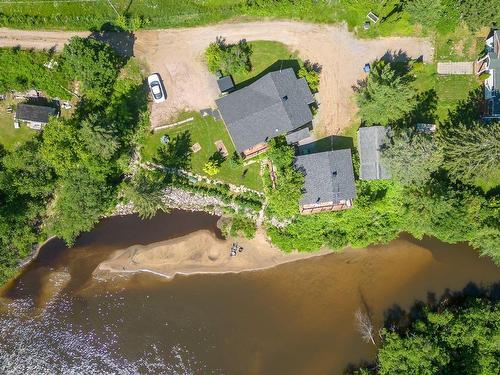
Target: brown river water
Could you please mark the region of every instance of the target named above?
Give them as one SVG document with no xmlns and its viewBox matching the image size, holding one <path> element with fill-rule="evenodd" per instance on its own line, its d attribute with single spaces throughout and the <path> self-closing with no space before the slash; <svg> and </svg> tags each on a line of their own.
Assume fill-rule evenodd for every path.
<svg viewBox="0 0 500 375">
<path fill-rule="evenodd" d="M 430 303 L 446 294 L 461 291 L 474 294 L 478 288 L 500 282 L 500 270 L 488 258 L 479 258 L 476 252 L 464 245 L 448 245 L 433 239 L 415 240 L 405 236 L 386 245 L 353 250 L 285 264 L 269 270 L 231 274 L 180 276 L 170 281 L 148 274 L 103 281 L 93 279 L 91 271 L 114 250 L 137 244 L 148 244 L 184 235 L 199 229 L 216 229 L 216 218 L 205 214 L 176 211 L 169 214 L 160 214 L 148 221 L 129 216 L 103 220 L 92 232 L 82 235 L 73 249 L 66 249 L 59 240 L 50 241 L 18 279 L 6 287 L 0 300 L 0 374 L 313 374 L 342 374 L 347 365 L 374 360 L 375 347 L 362 341 L 355 327 L 354 312 L 360 308 L 369 311 L 377 328 L 392 314 L 408 311 L 417 300 Z"/>
</svg>

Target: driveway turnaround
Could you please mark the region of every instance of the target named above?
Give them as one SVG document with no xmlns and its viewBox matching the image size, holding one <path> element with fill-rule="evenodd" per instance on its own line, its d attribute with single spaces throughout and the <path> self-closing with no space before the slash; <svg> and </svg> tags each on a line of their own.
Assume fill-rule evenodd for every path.
<svg viewBox="0 0 500 375">
<path fill-rule="evenodd" d="M 363 68 L 365 64 L 383 56 L 402 58 L 422 58 L 424 62 L 432 62 L 434 51 L 430 40 L 421 38 L 405 37 L 394 37 L 375 39 L 358 39 L 342 25 L 319 25 L 290 21 L 268 21 L 266 22 L 234 23 L 224 23 L 201 27 L 157 30 L 142 30 L 137 32 L 133 48 L 134 55 L 146 63 L 150 71 L 161 74 L 166 90 L 167 100 L 163 103 L 153 104 L 151 116 L 152 127 L 156 127 L 171 121 L 178 112 L 189 109 L 196 110 L 216 106 L 214 101 L 218 96 L 218 89 L 214 78 L 208 71 L 203 61 L 203 52 L 210 42 L 214 41 L 217 36 L 225 37 L 228 42 L 235 42 L 241 39 L 249 41 L 260 40 L 277 41 L 285 44 L 293 51 L 297 51 L 302 59 L 317 63 L 322 67 L 320 79 L 320 91 L 317 97 L 320 106 L 315 122 L 315 132 L 317 137 L 339 133 L 355 120 L 356 108 L 352 98 L 353 90 L 358 81 L 366 77 Z M 61 49 L 65 41 L 74 35 L 86 36 L 90 33 L 81 33 L 50 31 L 24 31 L 5 29 L 0 29 L 0 46 L 20 46 L 30 48 L 50 48 Z"/>
</svg>

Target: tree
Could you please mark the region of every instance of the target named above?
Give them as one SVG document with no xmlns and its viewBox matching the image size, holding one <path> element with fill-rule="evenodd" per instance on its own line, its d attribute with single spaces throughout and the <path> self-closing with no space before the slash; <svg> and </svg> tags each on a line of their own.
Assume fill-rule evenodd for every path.
<svg viewBox="0 0 500 375">
<path fill-rule="evenodd" d="M 377 361 L 378 373 L 382 375 L 403 374 L 497 374 L 500 367 L 500 358 L 498 354 L 498 333 L 500 329 L 500 304 L 491 302 L 486 299 L 473 299 L 459 305 L 441 309 L 435 312 L 424 309 L 420 318 L 411 325 L 407 331 L 398 333 L 387 330 L 382 331 L 382 345 L 379 350 Z"/>
<path fill-rule="evenodd" d="M 419 23 L 428 28 L 431 28 L 436 26 L 440 18 L 443 11 L 443 5 L 441 0 L 407 0 L 404 4 L 404 8 L 409 14 L 412 21 L 416 23 Z"/>
<path fill-rule="evenodd" d="M 99 219 L 111 206 L 113 194 L 113 189 L 102 176 L 100 178 L 91 175 L 89 171 L 81 167 L 77 167 L 68 171 L 61 180 L 55 194 L 56 197 L 52 214 L 49 219 L 49 230 L 52 234 L 56 235 L 64 240 L 68 246 L 71 246 L 76 238 L 81 232 L 90 230 L 97 223 Z"/>
<path fill-rule="evenodd" d="M 254 238 L 257 229 L 255 221 L 252 220 L 240 214 L 233 216 L 231 223 L 230 231 L 229 232 L 232 237 L 239 236 L 243 236 L 248 239 Z"/>
<path fill-rule="evenodd" d="M 475 122 L 469 125 L 459 124 L 452 126 L 448 126 L 443 129 L 440 135 L 440 139 L 442 146 L 445 167 L 454 179 L 467 183 L 474 183 L 480 177 L 488 176 L 499 170 L 500 166 L 500 122 L 495 122 L 490 124 L 486 124 L 479 122 Z"/>
<path fill-rule="evenodd" d="M 40 151 L 43 159 L 50 165 L 51 165 L 59 176 L 63 175 L 77 163 L 78 157 L 76 152 L 78 145 L 77 132 L 73 122 L 60 118 L 51 117 L 43 132 L 43 143 Z"/>
<path fill-rule="evenodd" d="M 209 71 L 213 73 L 220 70 L 225 74 L 232 74 L 251 70 L 251 64 L 250 59 L 252 52 L 251 46 L 244 40 L 240 40 L 237 44 L 227 44 L 223 38 L 219 38 L 214 42 L 210 43 L 208 48 L 205 51 L 205 57 Z"/>
<path fill-rule="evenodd" d="M 274 184 L 270 181 L 270 176 L 266 188 L 266 193 L 268 201 L 267 211 L 276 218 L 283 219 L 291 218 L 299 213 L 299 201 L 302 196 L 302 191 L 304 184 L 304 175 L 299 171 L 294 169 L 294 163 L 295 153 L 293 147 L 288 145 L 283 137 L 278 137 L 273 139 L 269 143 L 270 147 L 267 154 L 272 163 L 275 175 Z"/>
<path fill-rule="evenodd" d="M 497 0 L 483 0 L 479 1 L 471 0 L 458 0 L 458 4 L 463 18 L 469 27 L 474 31 L 486 26 L 492 26 L 500 22 L 500 2 Z"/>
<path fill-rule="evenodd" d="M 401 119 L 415 107 L 416 101 L 415 90 L 411 87 L 409 77 L 395 70 L 390 64 L 383 61 L 380 61 L 374 65 L 367 79 L 366 84 L 361 86 L 356 94 L 356 98 L 361 119 L 368 125 L 372 125 L 376 124 L 385 125 Z"/>
<path fill-rule="evenodd" d="M 167 168 L 178 169 L 182 169 L 186 170 L 191 168 L 191 157 L 192 153 L 191 146 L 191 136 L 189 131 L 184 131 L 172 139 L 166 144 L 162 144 L 157 151 L 157 155 L 154 159 L 154 162 L 160 164 Z"/>
<path fill-rule="evenodd" d="M 79 161 L 84 164 L 87 169 L 93 174 L 100 175 L 112 174 L 116 166 L 113 162 L 116 156 L 120 146 L 120 141 L 113 125 L 106 122 L 105 118 L 93 114 L 81 121 L 77 134 L 78 143 L 75 147 Z"/>
<path fill-rule="evenodd" d="M 438 169 L 441 163 L 441 157 L 437 143 L 433 137 L 423 134 L 418 133 L 411 135 L 404 133 L 404 134 L 394 137 L 391 142 L 382 147 L 382 164 L 390 170 L 391 177 L 406 185 L 421 185 L 426 183 L 429 179 L 431 174 Z"/>
<path fill-rule="evenodd" d="M 83 85 L 83 89 L 85 94 L 95 100 L 103 100 L 112 92 L 114 83 L 118 75 L 119 70 L 123 64 L 122 60 L 109 45 L 91 38 L 83 38 L 75 36 L 71 38 L 64 48 L 61 57 L 61 67 L 66 76 L 72 80 L 79 80 Z"/>
<path fill-rule="evenodd" d="M 237 152 L 238 151 L 234 151 L 229 160 L 230 166 L 235 169 L 239 167 L 243 164 L 243 162 L 240 156 Z"/>
<path fill-rule="evenodd" d="M 210 160 L 204 165 L 203 170 L 203 172 L 210 176 L 213 176 L 219 173 L 220 169 L 220 168 L 215 161 L 211 160 Z"/>
<path fill-rule="evenodd" d="M 52 193 L 54 186 L 54 172 L 50 165 L 43 160 L 40 154 L 40 150 L 41 142 L 39 138 L 35 138 L 29 141 L 18 148 L 13 152 L 6 154 L 3 158 L 3 164 L 5 171 L 2 177 L 4 181 L 5 186 L 9 186 L 9 190 L 15 190 L 18 194 L 27 195 L 35 198 L 42 199 L 47 198 Z"/>
<path fill-rule="evenodd" d="M 355 318 L 358 332 L 359 332 L 363 340 L 367 343 L 371 342 L 375 346 L 374 334 L 374 330 L 372 322 L 370 316 L 365 312 L 361 311 L 359 308 L 355 313 Z"/>
<path fill-rule="evenodd" d="M 167 209 L 165 205 L 162 201 L 164 184 L 164 177 L 161 172 L 142 169 L 139 170 L 128 183 L 124 184 L 123 193 L 125 199 L 132 202 L 135 210 L 142 219 L 148 219 L 154 216 L 158 210 L 166 211 Z"/>
</svg>

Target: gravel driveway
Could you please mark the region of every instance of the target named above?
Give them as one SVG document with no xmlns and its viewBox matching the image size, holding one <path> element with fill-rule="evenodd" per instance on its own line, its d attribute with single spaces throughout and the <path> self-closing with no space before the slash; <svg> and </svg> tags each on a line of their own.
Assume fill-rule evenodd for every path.
<svg viewBox="0 0 500 375">
<path fill-rule="evenodd" d="M 137 32 L 134 49 L 134 55 L 146 62 L 152 72 L 157 72 L 162 76 L 168 95 L 166 102 L 152 105 L 151 126 L 157 126 L 170 122 L 177 112 L 187 109 L 199 109 L 213 106 L 218 93 L 215 81 L 205 67 L 202 55 L 208 44 L 218 36 L 224 36 L 229 43 L 241 39 L 279 41 L 298 51 L 301 58 L 321 65 L 322 69 L 318 99 L 320 105 L 315 127 L 316 137 L 337 133 L 351 124 L 356 114 L 356 109 L 352 99 L 353 87 L 364 75 L 362 69 L 365 63 L 370 62 L 389 52 L 399 52 L 414 58 L 421 57 L 427 62 L 432 61 L 434 51 L 431 43 L 428 39 L 405 37 L 394 37 L 371 40 L 359 40 L 343 26 L 319 25 L 288 21 L 270 21 L 246 23 L 225 23 L 203 27 L 144 31 Z M 65 40 L 74 35 L 88 35 L 84 33 L 33 31 L 0 29 L 0 46 L 20 45 L 33 48 L 61 48 Z"/>
</svg>

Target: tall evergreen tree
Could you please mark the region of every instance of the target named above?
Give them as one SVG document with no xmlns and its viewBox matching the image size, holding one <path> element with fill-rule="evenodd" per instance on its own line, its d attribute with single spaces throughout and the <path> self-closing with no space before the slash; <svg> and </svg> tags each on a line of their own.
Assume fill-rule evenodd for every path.
<svg viewBox="0 0 500 375">
<path fill-rule="evenodd" d="M 469 125 L 459 124 L 452 126 L 448 126 L 442 130 L 440 139 L 442 144 L 444 160 L 444 166 L 452 177 L 456 180 L 468 183 L 474 183 L 478 177 L 487 176 L 500 169 L 500 123 L 496 122 L 489 124 L 478 122 L 474 122 Z"/>
<path fill-rule="evenodd" d="M 359 89 L 356 95 L 357 103 L 359 107 L 359 114 L 363 122 L 369 125 L 387 125 L 390 123 L 401 119 L 414 108 L 416 101 L 415 90 L 411 87 L 408 75 L 395 70 L 389 63 L 380 60 L 373 68 L 367 79 L 366 84 Z"/>
</svg>

